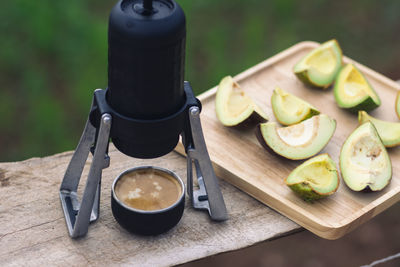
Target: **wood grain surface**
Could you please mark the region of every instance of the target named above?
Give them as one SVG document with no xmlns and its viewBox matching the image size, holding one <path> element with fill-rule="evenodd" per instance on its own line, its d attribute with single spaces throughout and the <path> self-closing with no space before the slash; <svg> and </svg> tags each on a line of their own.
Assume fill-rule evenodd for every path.
<svg viewBox="0 0 400 267">
<path fill-rule="evenodd" d="M 186 159 L 174 152 L 160 158 L 148 160 L 135 159 L 124 155 L 110 145 L 111 166 L 103 171 L 100 217 L 98 221 L 90 225 L 88 235 L 78 240 L 71 239 L 68 234 L 59 198 L 59 186 L 72 155 L 72 151 L 43 158 L 35 158 L 20 162 L 8 163 L 0 163 L 0 266 L 114 266 L 118 265 L 139 266 L 169 266 L 187 262 L 208 256 L 249 246 L 262 241 L 277 238 L 301 230 L 301 227 L 225 182 L 221 180 L 220 185 L 225 198 L 230 219 L 223 223 L 211 222 L 207 213 L 193 210 L 187 198 L 184 214 L 179 224 L 167 233 L 153 237 L 142 237 L 128 233 L 116 222 L 112 214 L 110 204 L 111 184 L 118 174 L 127 169 L 135 166 L 152 165 L 163 167 L 175 172 L 186 182 Z M 86 178 L 90 161 L 86 165 L 84 174 Z M 84 178 L 80 184 L 80 192 L 85 182 Z"/>
<path fill-rule="evenodd" d="M 199 96 L 203 106 L 201 116 L 203 129 L 209 152 L 215 168 L 217 175 L 321 237 L 329 239 L 337 239 L 389 207 L 400 199 L 400 148 L 388 149 L 393 167 L 393 177 L 391 183 L 382 191 L 368 194 L 350 191 L 342 180 L 338 190 L 334 195 L 310 204 L 297 197 L 284 183 L 284 178 L 288 176 L 291 171 L 303 161 L 295 161 L 284 159 L 270 153 L 261 147 L 254 134 L 255 127 L 239 128 L 231 128 L 225 127 L 217 120 L 215 109 L 216 87 Z M 270 105 L 270 100 L 273 89 L 277 86 L 304 99 L 337 121 L 337 128 L 333 137 L 321 153 L 329 153 L 338 166 L 341 146 L 347 137 L 358 125 L 357 115 L 337 107 L 331 88 L 324 90 L 307 87 L 297 79 L 293 73 L 292 68 L 299 59 L 318 45 L 314 42 L 302 42 L 253 67 L 233 78 L 269 116 L 270 120 L 275 120 Z M 396 93 L 400 88 L 399 84 L 344 56 L 344 62 L 353 62 L 365 75 L 382 99 L 382 106 L 369 114 L 379 118 L 392 121 L 398 121 L 394 107 Z M 181 145 L 177 150 L 183 154 Z"/>
</svg>

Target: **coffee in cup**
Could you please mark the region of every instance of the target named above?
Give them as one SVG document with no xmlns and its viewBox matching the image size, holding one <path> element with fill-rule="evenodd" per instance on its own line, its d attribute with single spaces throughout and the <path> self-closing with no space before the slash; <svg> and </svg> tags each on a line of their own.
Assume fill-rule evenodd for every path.
<svg viewBox="0 0 400 267">
<path fill-rule="evenodd" d="M 114 182 L 112 188 L 112 208 L 113 214 L 116 219 L 123 227 L 132 232 L 145 235 L 155 235 L 167 231 L 178 223 L 183 213 L 185 193 L 183 181 L 174 173 L 168 170 L 151 166 L 144 166 L 127 170 L 118 176 Z"/>
<path fill-rule="evenodd" d="M 179 198 L 182 192 L 182 188 L 178 181 L 169 174 L 156 169 L 144 169 L 126 173 L 121 177 L 115 187 L 115 193 L 118 199 L 128 206 L 135 209 L 147 211 L 164 209 L 174 204 Z"/>
</svg>

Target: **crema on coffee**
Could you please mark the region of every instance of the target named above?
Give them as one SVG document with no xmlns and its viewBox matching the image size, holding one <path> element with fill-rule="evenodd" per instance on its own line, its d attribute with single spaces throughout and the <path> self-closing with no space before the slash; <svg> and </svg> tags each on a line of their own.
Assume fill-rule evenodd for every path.
<svg viewBox="0 0 400 267">
<path fill-rule="evenodd" d="M 180 183 L 173 177 L 163 172 L 153 169 L 146 169 L 130 172 L 125 174 L 120 178 L 115 186 L 115 193 L 118 199 L 128 206 L 137 209 L 147 211 L 164 209 L 174 204 L 180 197 L 182 193 L 182 189 Z"/>
</svg>

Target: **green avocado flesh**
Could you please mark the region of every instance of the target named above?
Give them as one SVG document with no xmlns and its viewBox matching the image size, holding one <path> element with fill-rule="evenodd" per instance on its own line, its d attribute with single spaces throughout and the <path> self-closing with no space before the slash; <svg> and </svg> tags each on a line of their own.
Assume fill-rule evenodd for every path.
<svg viewBox="0 0 400 267">
<path fill-rule="evenodd" d="M 313 201 L 333 194 L 337 189 L 339 185 L 339 179 L 337 170 L 335 164 L 328 154 L 321 154 L 306 161 L 293 170 L 287 178 L 286 177 L 285 183 L 302 198 L 307 201 Z"/>
<path fill-rule="evenodd" d="M 283 125 L 290 125 L 298 123 L 302 121 L 320 113 L 317 109 L 310 104 L 303 100 L 277 87 L 273 92 L 271 99 L 271 105 L 275 116 L 278 121 Z"/>
<path fill-rule="evenodd" d="M 331 40 L 322 44 L 303 57 L 294 67 L 293 70 L 296 76 L 303 82 L 308 85 L 317 87 L 326 88 L 330 86 L 333 82 L 336 76 L 342 65 L 342 51 L 337 41 L 335 40 Z"/>
<path fill-rule="evenodd" d="M 324 114 L 320 114 L 312 117 L 300 123 L 285 127 L 278 127 L 277 122 L 270 122 L 259 124 L 256 133 L 257 138 L 261 145 L 268 150 L 271 150 L 277 154 L 289 159 L 297 160 L 309 158 L 321 151 L 327 144 L 333 135 L 336 128 L 336 121 Z"/>
<path fill-rule="evenodd" d="M 219 120 L 223 125 L 228 126 L 235 126 L 249 120 L 254 120 L 256 123 L 268 121 L 268 117 L 253 101 L 241 88 L 238 83 L 233 80 L 231 76 L 228 76 L 222 79 L 217 89 L 215 105 L 216 109 L 216 113 Z"/>
<path fill-rule="evenodd" d="M 359 125 L 360 124 L 362 124 L 368 121 L 369 121 L 374 124 L 375 127 L 385 147 L 392 147 L 400 145 L 400 123 L 385 121 L 377 119 L 367 114 L 367 112 L 363 111 L 359 111 L 358 116 Z"/>
<path fill-rule="evenodd" d="M 379 191 L 389 184 L 392 176 L 392 167 L 390 158 L 373 124 L 369 121 L 367 121 L 353 131 L 344 143 L 341 150 L 339 163 L 342 176 L 344 181 L 349 188 L 355 191 L 361 191 L 365 189 L 369 189 L 372 191 Z"/>
<path fill-rule="evenodd" d="M 395 103 L 396 107 L 395 105 L 397 115 L 399 118 L 400 120 L 400 91 L 399 91 L 396 98 L 396 105 Z"/>
<path fill-rule="evenodd" d="M 357 112 L 360 110 L 364 110 L 368 111 L 376 108 L 381 105 L 381 101 L 379 97 L 362 73 L 352 64 L 348 64 L 342 68 L 336 80 L 334 88 L 334 93 L 335 99 L 339 107 L 346 109 L 348 109 L 353 112 Z"/>
</svg>

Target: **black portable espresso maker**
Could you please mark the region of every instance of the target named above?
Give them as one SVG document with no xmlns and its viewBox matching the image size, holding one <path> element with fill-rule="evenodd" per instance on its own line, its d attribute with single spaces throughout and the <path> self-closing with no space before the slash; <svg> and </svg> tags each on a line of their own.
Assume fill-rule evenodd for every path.
<svg viewBox="0 0 400 267">
<path fill-rule="evenodd" d="M 68 230 L 71 237 L 75 238 L 87 234 L 89 223 L 99 219 L 100 187 L 102 169 L 109 167 L 108 147 L 110 138 L 119 151 L 129 156 L 137 158 L 156 158 L 171 152 L 177 144 L 181 135 L 187 155 L 187 191 L 194 209 L 207 209 L 212 220 L 222 221 L 227 219 L 227 211 L 206 147 L 200 121 L 201 103 L 195 97 L 189 82 L 184 81 L 185 44 L 186 32 L 185 16 L 179 5 L 172 0 L 120 0 L 112 9 L 109 19 L 108 42 L 108 88 L 95 90 L 89 117 L 78 145 L 67 168 L 60 190 L 60 196 Z M 82 172 L 89 153 L 94 154 L 81 202 L 78 201 L 77 191 Z M 193 190 L 193 164 L 199 186 L 198 190 Z"/>
</svg>

